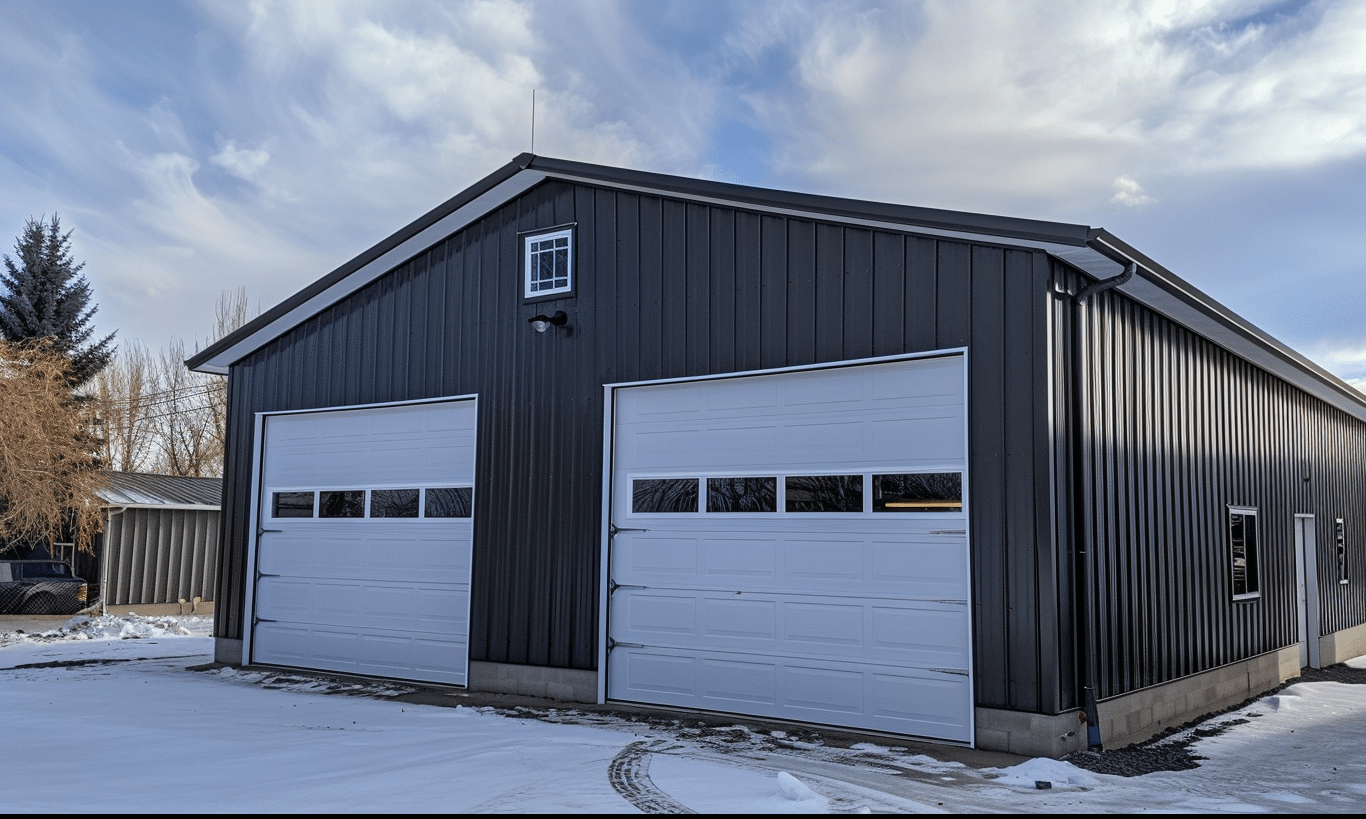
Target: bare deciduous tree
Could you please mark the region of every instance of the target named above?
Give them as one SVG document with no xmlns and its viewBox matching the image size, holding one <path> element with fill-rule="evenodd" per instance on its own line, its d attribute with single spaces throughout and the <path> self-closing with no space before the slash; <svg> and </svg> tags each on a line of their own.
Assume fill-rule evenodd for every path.
<svg viewBox="0 0 1366 819">
<path fill-rule="evenodd" d="M 71 360 L 55 348 L 53 339 L 39 339 L 18 344 L 0 340 L 0 403 L 6 414 L 0 426 L 0 543 L 36 543 L 61 541 L 71 538 L 82 551 L 90 551 L 93 536 L 101 530 L 99 492 L 104 483 L 96 456 L 99 441 L 91 434 L 93 402 L 81 400 L 71 392 Z"/>
<path fill-rule="evenodd" d="M 190 356 L 183 341 L 174 338 L 160 356 L 157 368 L 161 395 L 155 416 L 158 420 L 159 470 L 176 475 L 201 477 L 221 475 L 225 441 L 226 419 L 226 380 L 223 376 L 191 372 L 183 362 Z M 245 323 L 248 317 L 248 305 L 245 287 L 232 291 L 224 291 L 216 303 L 214 328 L 209 343 L 217 341 Z"/>
<path fill-rule="evenodd" d="M 93 397 L 97 400 L 103 438 L 102 458 L 105 468 L 122 472 L 136 472 L 148 469 L 156 449 L 155 428 L 159 385 L 153 358 L 141 342 L 133 341 L 122 346 L 111 365 L 96 376 Z"/>
<path fill-rule="evenodd" d="M 210 477 L 221 475 L 226 423 L 226 379 L 221 376 L 190 372 L 183 362 L 190 356 L 184 341 L 173 338 L 165 349 L 154 355 L 140 345 L 129 345 L 113 367 L 100 376 L 97 385 L 101 416 L 108 439 L 103 452 L 108 468 L 120 471 L 150 471 L 181 476 Z M 214 343 L 245 323 L 248 318 L 248 303 L 245 288 L 222 292 L 215 306 L 215 322 L 208 343 Z"/>
</svg>

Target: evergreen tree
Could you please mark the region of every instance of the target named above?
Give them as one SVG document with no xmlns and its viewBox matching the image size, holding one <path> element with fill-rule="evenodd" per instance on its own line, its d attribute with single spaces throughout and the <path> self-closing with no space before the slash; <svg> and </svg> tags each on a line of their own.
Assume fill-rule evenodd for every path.
<svg viewBox="0 0 1366 819">
<path fill-rule="evenodd" d="M 69 380 L 72 388 L 84 384 L 109 363 L 114 353 L 113 333 L 96 342 L 89 342 L 94 330 L 91 320 L 98 307 L 90 305 L 91 287 L 80 273 L 85 263 L 75 263 L 70 253 L 70 231 L 62 234 L 56 214 L 50 220 L 29 218 L 15 245 L 16 260 L 3 256 L 4 272 L 0 274 L 0 282 L 7 292 L 0 294 L 0 338 L 16 344 L 43 338 L 53 339 L 54 348 L 71 360 Z"/>
</svg>

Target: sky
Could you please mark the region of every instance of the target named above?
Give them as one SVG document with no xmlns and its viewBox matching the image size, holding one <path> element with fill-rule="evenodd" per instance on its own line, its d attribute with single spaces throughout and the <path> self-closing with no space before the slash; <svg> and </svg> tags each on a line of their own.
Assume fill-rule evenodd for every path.
<svg viewBox="0 0 1366 819">
<path fill-rule="evenodd" d="M 1360 0 L 888 0 L 679 0 L 656 2 L 337 0 L 123 0 L 5 0 L 0 10 L 0 244 L 6 253 L 27 219 L 59 215 L 95 294 L 97 331 L 159 351 L 175 338 L 193 348 L 209 339 L 217 299 L 244 287 L 253 313 L 279 302 L 525 151 L 558 158 L 804 192 L 1103 227 L 1275 337 L 1351 383 L 1366 384 L 1366 253 L 1366 4 Z"/>
<path fill-rule="evenodd" d="M 1194 728 L 1213 735 L 1195 741 L 1199 768 L 1129 777 L 1097 774 L 1058 760 L 1019 758 L 1004 766 L 980 766 L 889 743 L 823 744 L 818 734 L 801 736 L 736 724 L 705 732 L 569 710 L 418 704 L 402 699 L 403 687 L 212 665 L 211 616 L 149 617 L 128 614 L 62 619 L 26 633 L 0 623 L 0 733 L 11 750 L 0 769 L 0 811 L 7 813 L 685 813 L 1357 813 L 1366 792 L 1366 685 L 1326 682 L 1298 683 Z M 1366 669 L 1366 657 L 1349 663 Z"/>
</svg>

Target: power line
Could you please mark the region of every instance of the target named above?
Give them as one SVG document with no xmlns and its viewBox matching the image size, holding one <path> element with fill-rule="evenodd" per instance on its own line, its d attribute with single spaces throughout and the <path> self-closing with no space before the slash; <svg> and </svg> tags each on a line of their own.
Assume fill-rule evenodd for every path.
<svg viewBox="0 0 1366 819">
<path fill-rule="evenodd" d="M 134 397 L 117 397 L 102 399 L 103 403 L 128 409 L 152 407 L 181 399 L 190 399 L 216 394 L 221 388 L 217 385 L 210 384 L 186 388 L 181 392 L 179 388 L 153 393 L 147 393 Z M 148 396 L 163 396 L 155 399 L 139 400 Z"/>
</svg>

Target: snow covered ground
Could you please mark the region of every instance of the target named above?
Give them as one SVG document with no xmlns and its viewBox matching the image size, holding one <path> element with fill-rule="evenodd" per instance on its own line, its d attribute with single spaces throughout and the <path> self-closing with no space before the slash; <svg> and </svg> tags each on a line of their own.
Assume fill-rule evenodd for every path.
<svg viewBox="0 0 1366 819">
<path fill-rule="evenodd" d="M 1202 759 L 1197 769 L 1123 777 L 1096 774 L 1060 761 L 1036 758 L 1008 768 L 979 768 L 892 744 L 826 745 L 814 733 L 761 732 L 740 723 L 723 729 L 574 711 L 413 704 L 402 686 L 325 681 L 298 675 L 219 668 L 191 670 L 212 661 L 211 619 L 206 617 L 75 617 L 59 629 L 33 634 L 0 631 L 0 737 L 4 744 L 0 812 L 179 812 L 748 813 L 1136 813 L 1355 813 L 1366 798 L 1366 686 L 1329 682 L 1297 683 L 1240 711 L 1212 719 L 1191 748 Z"/>
</svg>

